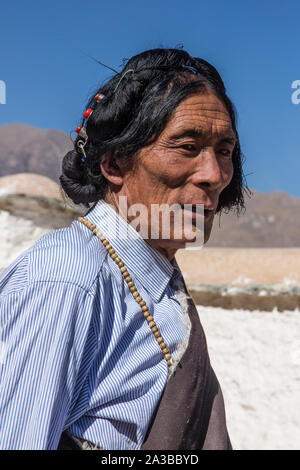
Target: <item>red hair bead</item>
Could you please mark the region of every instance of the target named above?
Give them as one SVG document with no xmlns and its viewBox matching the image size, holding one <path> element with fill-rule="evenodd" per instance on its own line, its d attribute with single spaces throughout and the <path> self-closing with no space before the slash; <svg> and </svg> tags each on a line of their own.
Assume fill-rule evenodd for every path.
<svg viewBox="0 0 300 470">
<path fill-rule="evenodd" d="M 83 117 L 85 118 L 83 119 L 87 119 L 91 114 L 93 110 L 90 108 L 86 110 Z"/>
<path fill-rule="evenodd" d="M 98 93 L 94 98 L 95 101 L 97 102 L 103 99 L 104 97 L 104 95 L 100 93 Z"/>
<path fill-rule="evenodd" d="M 76 130 L 76 133 L 79 134 L 79 133 L 82 128 L 82 126 L 78 126 Z"/>
</svg>

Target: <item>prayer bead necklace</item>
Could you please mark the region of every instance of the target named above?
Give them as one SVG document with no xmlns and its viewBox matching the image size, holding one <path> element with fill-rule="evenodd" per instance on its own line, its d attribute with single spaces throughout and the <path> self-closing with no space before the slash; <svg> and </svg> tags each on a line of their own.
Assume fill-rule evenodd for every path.
<svg viewBox="0 0 300 470">
<path fill-rule="evenodd" d="M 112 259 L 117 265 L 129 288 L 134 298 L 141 308 L 144 316 L 146 319 L 152 331 L 168 365 L 170 368 L 172 365 L 172 358 L 169 350 L 166 345 L 156 324 L 145 302 L 142 298 L 130 276 L 123 262 L 117 254 L 109 242 L 104 236 L 100 230 L 91 222 L 87 219 L 79 216 L 78 221 L 82 223 L 92 231 L 102 243 L 105 248 Z"/>
</svg>

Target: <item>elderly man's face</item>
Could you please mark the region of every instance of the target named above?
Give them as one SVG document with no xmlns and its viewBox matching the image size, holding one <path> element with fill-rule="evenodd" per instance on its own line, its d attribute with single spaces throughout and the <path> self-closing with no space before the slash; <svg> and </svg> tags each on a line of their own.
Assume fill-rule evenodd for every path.
<svg viewBox="0 0 300 470">
<path fill-rule="evenodd" d="M 220 193 L 230 183 L 233 173 L 232 154 L 235 143 L 235 136 L 233 131 L 230 117 L 224 105 L 211 91 L 204 94 L 197 94 L 186 99 L 176 108 L 171 119 L 158 139 L 151 145 L 142 149 L 136 157 L 134 168 L 125 175 L 123 187 L 121 193 L 127 195 L 129 204 L 141 203 L 147 206 L 150 215 L 152 204 L 190 204 L 203 204 L 206 209 L 204 213 L 204 243 L 209 239 Z M 170 239 L 158 240 L 148 240 L 153 246 L 171 251 L 184 247 L 186 241 L 183 235 L 181 240 L 175 240 L 171 235 Z M 196 218 L 193 211 L 189 214 L 192 221 Z"/>
</svg>

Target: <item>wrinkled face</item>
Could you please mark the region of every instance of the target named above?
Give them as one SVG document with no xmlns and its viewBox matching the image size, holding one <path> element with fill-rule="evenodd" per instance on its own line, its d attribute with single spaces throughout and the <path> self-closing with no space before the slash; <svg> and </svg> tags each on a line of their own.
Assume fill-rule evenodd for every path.
<svg viewBox="0 0 300 470">
<path fill-rule="evenodd" d="M 208 90 L 203 94 L 198 94 L 187 98 L 176 108 L 169 122 L 160 136 L 154 143 L 142 149 L 136 157 L 134 168 L 125 175 L 122 193 L 128 196 L 128 204 L 143 203 L 151 213 L 151 204 L 166 204 L 170 206 L 177 202 L 183 209 L 184 204 L 192 204 L 193 208 L 186 210 L 182 209 L 186 216 L 195 224 L 198 216 L 195 212 L 195 204 L 204 204 L 204 215 L 202 219 L 204 226 L 204 242 L 208 241 L 211 231 L 214 217 L 220 194 L 225 187 L 230 183 L 233 173 L 232 155 L 235 144 L 235 135 L 233 131 L 230 117 L 224 105 L 217 96 Z M 184 234 L 175 241 L 173 231 L 169 239 L 155 240 L 150 241 L 152 245 L 169 249 L 183 248 L 186 241 Z"/>
</svg>

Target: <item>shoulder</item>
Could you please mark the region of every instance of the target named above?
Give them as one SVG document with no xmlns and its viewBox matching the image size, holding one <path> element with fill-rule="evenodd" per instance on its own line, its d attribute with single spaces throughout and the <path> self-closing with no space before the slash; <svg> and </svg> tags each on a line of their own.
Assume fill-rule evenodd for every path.
<svg viewBox="0 0 300 470">
<path fill-rule="evenodd" d="M 22 288 L 22 286 L 38 282 L 53 282 L 70 283 L 86 290 L 90 289 L 96 279 L 102 271 L 103 264 L 107 256 L 107 252 L 101 243 L 93 233 L 82 224 L 75 220 L 70 227 L 55 230 L 45 235 L 36 242 L 35 245 L 21 255 L 4 273 L 0 282 L 0 291 L 3 292 L 4 285 L 8 283 L 15 289 Z M 107 273 L 105 269 L 103 274 L 107 277 Z"/>
<path fill-rule="evenodd" d="M 39 240 L 29 254 L 29 269 L 28 278 L 29 282 L 44 281 L 53 281 L 70 282 L 84 288 L 89 288 L 101 270 L 104 261 L 107 255 L 107 252 L 101 243 L 90 230 L 77 221 L 74 221 L 70 227 L 52 231 Z"/>
</svg>

